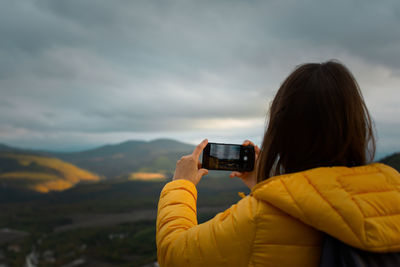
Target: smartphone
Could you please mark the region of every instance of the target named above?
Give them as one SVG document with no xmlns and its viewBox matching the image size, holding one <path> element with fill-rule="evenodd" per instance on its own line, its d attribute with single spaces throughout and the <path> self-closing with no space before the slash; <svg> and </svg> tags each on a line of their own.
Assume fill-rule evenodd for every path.
<svg viewBox="0 0 400 267">
<path fill-rule="evenodd" d="M 233 144 L 213 143 L 208 143 L 203 151 L 202 164 L 202 168 L 210 170 L 222 170 L 231 171 L 248 172 L 254 170 L 255 155 L 255 151 L 253 146 L 245 146 Z"/>
</svg>

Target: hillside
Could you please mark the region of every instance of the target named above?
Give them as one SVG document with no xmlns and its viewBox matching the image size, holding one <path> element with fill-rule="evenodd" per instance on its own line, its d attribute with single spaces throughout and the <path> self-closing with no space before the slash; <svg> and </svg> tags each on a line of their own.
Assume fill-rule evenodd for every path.
<svg viewBox="0 0 400 267">
<path fill-rule="evenodd" d="M 167 139 L 159 139 L 148 142 L 142 141 L 129 141 L 114 145 L 106 145 L 95 149 L 79 152 L 61 153 L 37 150 L 19 149 L 0 144 L 0 184 L 5 188 L 26 189 L 44 193 L 51 191 L 61 191 L 69 188 L 82 181 L 96 181 L 101 178 L 121 178 L 130 180 L 159 181 L 172 176 L 177 160 L 183 155 L 191 152 L 194 146 Z"/>
<path fill-rule="evenodd" d="M 167 139 L 159 139 L 147 142 L 145 141 L 129 141 L 114 145 L 107 145 L 94 149 L 80 152 L 64 153 L 49 153 L 48 155 L 59 158 L 63 160 L 71 163 L 77 166 L 91 171 L 107 178 L 116 178 L 129 175 L 135 177 L 141 173 L 154 173 L 161 177 L 171 177 L 178 159 L 185 154 L 193 152 L 194 146 L 176 141 Z"/>
<path fill-rule="evenodd" d="M 44 192 L 67 189 L 82 180 L 98 180 L 99 178 L 150 181 L 161 181 L 172 177 L 176 162 L 181 156 L 192 152 L 195 146 L 168 139 L 159 139 L 151 141 L 128 141 L 118 144 L 102 146 L 94 149 L 84 151 L 64 153 L 34 150 L 19 149 L 0 144 L 0 182 L 5 186 L 33 189 L 37 191 Z M 380 160 L 400 171 L 400 152 Z"/>
<path fill-rule="evenodd" d="M 59 159 L 22 153 L 12 152 L 0 152 L 0 182 L 3 188 L 8 187 L 23 189 L 28 189 L 43 193 L 46 193 L 50 191 L 61 191 L 72 187 L 76 184 L 83 181 L 98 181 L 100 178 L 96 175 Z"/>
<path fill-rule="evenodd" d="M 2 144 L 0 144 L 0 152 L 15 152 L 20 150 L 16 148 L 15 148 Z"/>
<path fill-rule="evenodd" d="M 398 171 L 400 172 L 400 153 L 395 153 L 395 154 L 388 156 L 380 160 L 380 162 L 384 163 L 394 168 Z"/>
</svg>

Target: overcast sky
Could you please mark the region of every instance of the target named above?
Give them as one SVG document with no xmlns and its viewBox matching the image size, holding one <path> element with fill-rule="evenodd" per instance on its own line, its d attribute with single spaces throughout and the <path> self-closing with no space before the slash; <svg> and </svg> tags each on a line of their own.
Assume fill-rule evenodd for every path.
<svg viewBox="0 0 400 267">
<path fill-rule="evenodd" d="M 237 142 L 250 138 L 260 144 L 265 125 L 265 115 L 274 94 L 283 80 L 298 64 L 336 59 L 348 66 L 358 81 L 376 125 L 378 140 L 378 156 L 400 151 L 400 1 L 359 0 L 311 1 L 256 1 L 215 1 L 165 0 L 161 1 L 87 0 L 56 1 L 52 0 L 1 0 L 0 6 L 0 143 L 21 147 L 57 150 L 78 150 L 108 143 L 116 143 L 131 139 L 149 140 L 164 137 L 195 143 L 207 137 L 212 141 Z"/>
</svg>

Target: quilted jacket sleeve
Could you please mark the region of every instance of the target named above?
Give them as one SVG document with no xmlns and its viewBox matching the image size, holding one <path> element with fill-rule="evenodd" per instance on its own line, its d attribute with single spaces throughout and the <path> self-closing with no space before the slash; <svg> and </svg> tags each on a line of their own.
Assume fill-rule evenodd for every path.
<svg viewBox="0 0 400 267">
<path fill-rule="evenodd" d="M 202 224 L 198 225 L 196 208 L 197 192 L 196 188 L 190 181 L 182 180 L 176 180 L 167 184 L 162 190 L 158 206 L 157 225 L 157 233 L 156 237 L 158 258 L 159 265 L 163 267 L 172 266 L 176 267 L 185 266 L 248 266 L 252 246 L 255 234 L 255 215 L 257 207 L 257 200 L 249 196 L 244 198 L 229 209 L 216 215 L 214 218 Z"/>
</svg>

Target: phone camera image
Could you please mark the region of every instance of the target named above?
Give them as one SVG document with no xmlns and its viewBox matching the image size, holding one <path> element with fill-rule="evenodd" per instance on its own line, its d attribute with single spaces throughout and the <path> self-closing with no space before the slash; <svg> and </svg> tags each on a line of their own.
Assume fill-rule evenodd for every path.
<svg viewBox="0 0 400 267">
<path fill-rule="evenodd" d="M 241 172 L 246 171 L 252 171 L 254 167 L 254 162 L 255 156 L 254 147 L 250 146 L 245 146 L 233 144 L 212 143 L 208 143 L 203 152 L 202 166 L 207 169 L 212 170 L 216 170 L 239 171 Z"/>
<path fill-rule="evenodd" d="M 240 158 L 240 146 L 230 146 L 222 145 L 212 144 L 210 150 L 210 156 L 222 160 L 239 160 Z"/>
</svg>

